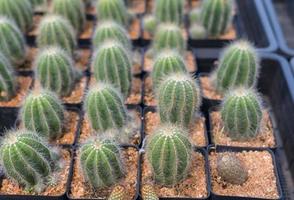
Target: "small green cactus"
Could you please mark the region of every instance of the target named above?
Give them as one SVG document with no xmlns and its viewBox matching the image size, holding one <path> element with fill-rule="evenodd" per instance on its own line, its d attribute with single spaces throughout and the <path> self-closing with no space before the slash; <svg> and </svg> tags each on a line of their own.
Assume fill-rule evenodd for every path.
<svg viewBox="0 0 294 200">
<path fill-rule="evenodd" d="M 184 73 L 187 72 L 186 67 L 186 65 L 182 56 L 175 51 L 169 50 L 163 50 L 156 58 L 154 62 L 152 73 L 152 77 L 153 85 L 154 88 L 158 88 L 160 82 L 164 80 L 164 76 L 165 77 L 173 73 L 177 73 L 182 72 Z"/>
<path fill-rule="evenodd" d="M 159 200 L 159 199 L 155 191 L 154 192 L 154 187 L 151 185 L 149 184 L 145 185 L 145 183 L 142 187 L 141 191 L 142 193 L 142 199 L 145 200 Z"/>
<path fill-rule="evenodd" d="M 230 92 L 226 96 L 222 106 L 221 113 L 221 117 L 224 124 L 225 130 L 228 132 L 228 136 L 233 140 L 241 141 L 250 139 L 256 137 L 259 132 L 262 116 L 262 110 L 260 101 L 258 96 L 255 92 L 250 89 L 239 88 L 235 90 Z"/>
<path fill-rule="evenodd" d="M 60 96 L 68 96 L 72 91 L 75 85 L 76 81 L 79 77 L 78 71 L 74 68 L 74 66 L 72 59 L 67 52 L 63 51 L 60 47 L 49 47 L 42 50 L 37 56 L 35 63 L 36 75 L 41 84 L 45 89 L 50 90 L 56 93 Z"/>
<path fill-rule="evenodd" d="M 201 24 L 201 9 L 199 7 L 195 7 L 197 8 L 192 9 L 189 14 L 189 21 L 190 25 L 195 24 Z"/>
<path fill-rule="evenodd" d="M 217 161 L 217 171 L 219 176 L 225 181 L 229 183 L 237 185 L 241 185 L 246 182 L 246 181 L 248 178 L 248 173 L 243 163 L 239 160 L 237 156 L 231 153 L 230 154 L 222 155 L 223 156 L 218 156 Z"/>
<path fill-rule="evenodd" d="M 63 16 L 69 20 L 76 31 L 76 32 L 80 33 L 83 32 L 85 25 L 86 20 L 85 7 L 84 3 L 80 0 L 53 0 L 52 3 L 52 9 L 54 14 L 62 15 Z"/>
<path fill-rule="evenodd" d="M 259 69 L 259 59 L 256 52 L 254 48 L 251 44 L 246 41 L 241 40 L 233 43 L 226 48 L 223 53 L 222 57 L 220 58 L 220 62 L 218 68 L 216 72 L 216 82 L 217 88 L 221 93 L 231 88 L 235 88 L 241 86 L 247 87 L 251 87 L 255 85 Z"/>
<path fill-rule="evenodd" d="M 144 30 L 150 33 L 150 34 L 154 34 L 155 30 L 157 26 L 157 21 L 155 16 L 153 15 L 147 15 L 143 17 L 143 24 Z"/>
<path fill-rule="evenodd" d="M 79 158 L 83 176 L 85 180 L 95 189 L 99 188 L 108 187 L 116 183 L 121 178 L 124 176 L 123 168 L 121 158 L 121 153 L 119 147 L 114 143 L 109 140 L 103 140 L 95 138 L 91 140 L 86 143 L 81 147 L 80 152 Z"/>
<path fill-rule="evenodd" d="M 15 24 L 14 22 L 5 17 L 0 17 L 0 36 L 1 34 L 0 41 L 0 51 L 10 60 L 13 65 L 20 65 L 25 61 L 26 55 L 26 47 L 25 40 L 23 35 L 19 29 Z"/>
<path fill-rule="evenodd" d="M 97 81 L 101 81 L 106 82 L 112 84 L 119 89 L 122 94 L 127 97 L 130 91 L 131 87 L 131 81 L 132 77 L 131 73 L 132 63 L 128 50 L 124 49 L 121 44 L 112 41 L 108 41 L 101 46 L 94 54 L 92 65 L 94 72 L 94 76 Z"/>
<path fill-rule="evenodd" d="M 190 38 L 194 40 L 205 39 L 207 37 L 207 33 L 205 28 L 202 25 L 194 24 L 189 28 L 189 34 Z"/>
<path fill-rule="evenodd" d="M 187 133 L 181 129 L 172 125 L 168 124 L 161 127 L 154 132 L 148 142 L 146 149 L 147 154 L 147 158 L 152 168 L 156 182 L 168 186 L 172 186 L 178 183 L 186 177 L 190 166 L 192 150 L 192 145 L 186 137 Z"/>
<path fill-rule="evenodd" d="M 96 49 L 100 47 L 100 45 L 109 40 L 119 42 L 125 47 L 128 49 L 131 49 L 131 42 L 128 36 L 128 34 L 124 27 L 120 25 L 115 22 L 111 21 L 107 21 L 100 24 L 99 24 L 94 33 L 93 40 L 92 38 L 94 49 Z"/>
<path fill-rule="evenodd" d="M 44 17 L 44 18 L 41 22 L 39 28 L 39 33 L 37 39 L 37 43 L 39 48 L 43 48 L 45 47 L 54 45 L 59 46 L 67 51 L 68 53 L 73 54 L 77 44 L 76 43 L 76 37 L 75 32 L 69 21 L 64 18 L 64 17 L 56 15 L 51 15 Z"/>
<path fill-rule="evenodd" d="M 201 100 L 201 96 L 199 87 L 195 80 L 192 79 L 189 75 L 183 74 L 172 74 L 163 81 L 160 85 L 158 91 L 158 105 L 160 117 L 160 122 L 168 122 L 176 124 L 187 128 L 192 121 L 193 117 L 195 113 L 199 108 Z"/>
<path fill-rule="evenodd" d="M 48 138 L 52 140 L 60 138 L 63 134 L 63 130 L 64 110 L 62 105 L 59 99 L 52 93 L 43 89 L 42 91 L 37 91 L 33 92 L 26 98 L 23 106 L 21 110 L 21 119 L 23 122 L 26 129 L 36 132 L 43 137 Z"/>
<path fill-rule="evenodd" d="M 56 168 L 57 155 L 50 148 L 44 141 L 33 132 L 25 130 L 19 130 L 14 132 L 9 132 L 5 134 L 5 138 L 1 141 L 0 154 L 1 166 L 3 166 L 5 173 L 7 177 L 14 180 L 20 185 L 25 187 L 28 189 L 33 189 L 38 192 L 43 188 L 39 188 L 47 183 L 49 178 L 52 174 Z"/>
<path fill-rule="evenodd" d="M 204 0 L 201 11 L 201 20 L 208 33 L 208 35 L 213 37 L 217 37 L 225 33 L 232 22 L 232 18 L 233 2 L 232 0 Z"/>
<path fill-rule="evenodd" d="M 166 23 L 166 22 L 178 24 L 178 25 L 182 24 L 183 20 L 184 10 L 184 2 L 186 1 L 180 0 L 156 0 L 155 3 L 155 12 L 156 20 L 157 18 L 160 23 Z"/>
<path fill-rule="evenodd" d="M 122 128 L 126 124 L 127 118 L 127 112 L 122 98 L 119 92 L 115 89 L 114 89 L 112 85 L 103 83 L 99 83 L 91 88 L 86 96 L 85 103 L 85 110 L 90 122 L 92 128 L 96 131 L 105 131 L 108 129 L 116 128 L 117 129 Z"/>
<path fill-rule="evenodd" d="M 114 187 L 108 199 L 109 200 L 125 200 L 126 198 L 126 191 L 124 187 L 120 185 L 116 185 L 118 186 Z"/>
<path fill-rule="evenodd" d="M 14 72 L 13 68 L 11 65 L 10 61 L 0 52 L 0 101 L 7 101 L 9 100 L 15 95 L 17 86 L 16 78 Z"/>
<path fill-rule="evenodd" d="M 23 32 L 27 32 L 32 27 L 33 23 L 33 11 L 31 3 L 27 0 L 0 0 L 0 14 L 1 16 L 5 16 L 11 19 L 13 19 L 18 26 L 21 30 Z"/>
</svg>

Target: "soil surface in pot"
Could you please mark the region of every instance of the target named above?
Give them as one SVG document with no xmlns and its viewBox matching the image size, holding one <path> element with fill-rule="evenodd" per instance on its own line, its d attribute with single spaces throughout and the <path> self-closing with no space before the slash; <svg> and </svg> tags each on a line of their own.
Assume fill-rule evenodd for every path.
<svg viewBox="0 0 294 200">
<path fill-rule="evenodd" d="M 189 129 L 189 137 L 193 145 L 200 147 L 202 147 L 207 146 L 208 142 L 207 140 L 206 142 L 206 135 L 205 118 L 201 116 L 195 116 L 194 120 L 190 126 Z M 147 111 L 149 112 L 145 113 L 145 130 L 146 136 L 151 135 L 153 135 L 152 134 L 160 124 L 160 118 L 158 113 L 156 112 Z"/>
<path fill-rule="evenodd" d="M 218 92 L 215 87 L 213 82 L 209 76 L 202 76 L 199 78 L 200 82 L 200 86 L 203 96 L 204 97 L 208 99 L 218 100 L 222 100 L 223 99 L 223 95 Z"/>
<path fill-rule="evenodd" d="M 182 181 L 176 185 L 172 187 L 168 187 L 158 184 L 154 183 L 152 169 L 145 155 L 143 156 L 142 171 L 142 185 L 147 184 L 153 184 L 156 194 L 160 197 L 184 197 L 199 198 L 203 198 L 207 197 L 208 193 L 207 188 L 207 182 L 205 168 L 205 158 L 201 153 L 197 152 L 193 152 L 192 155 L 191 168 L 189 172 L 187 177 Z"/>
<path fill-rule="evenodd" d="M 128 148 L 122 150 L 123 161 L 125 168 L 125 176 L 117 183 L 125 187 L 125 191 L 128 195 L 130 199 L 134 199 L 136 194 L 137 175 L 138 171 L 138 159 L 139 155 L 135 148 Z M 109 196 L 114 186 L 106 188 L 98 189 L 94 191 L 92 190 L 90 185 L 86 183 L 84 179 L 80 170 L 79 162 L 77 158 L 74 164 L 74 166 L 73 179 L 71 184 L 70 193 L 70 198 L 105 198 Z"/>
<path fill-rule="evenodd" d="M 213 193 L 220 195 L 228 196 L 251 197 L 277 199 L 279 196 L 277 186 L 276 179 L 273 162 L 271 154 L 267 151 L 244 151 L 242 152 L 234 153 L 244 164 L 248 172 L 248 178 L 246 182 L 241 185 L 235 185 L 224 182 L 218 175 L 216 167 L 217 167 L 217 159 L 218 155 L 226 154 L 229 152 L 220 153 L 210 152 L 209 157 L 210 168 L 211 172 L 212 188 Z"/>
</svg>

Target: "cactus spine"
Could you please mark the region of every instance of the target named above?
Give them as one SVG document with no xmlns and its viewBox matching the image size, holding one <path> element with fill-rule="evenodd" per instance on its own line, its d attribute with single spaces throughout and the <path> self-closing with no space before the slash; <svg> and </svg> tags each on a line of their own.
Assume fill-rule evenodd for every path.
<svg viewBox="0 0 294 200">
<path fill-rule="evenodd" d="M 19 29 L 15 24 L 14 22 L 5 17 L 0 17 L 0 36 L 1 34 L 0 41 L 0 51 L 10 60 L 13 65 L 20 65 L 24 62 L 26 55 L 26 49 L 25 40 L 23 35 Z"/>
<path fill-rule="evenodd" d="M 70 21 L 72 26 L 74 27 L 77 32 L 81 33 L 83 30 L 84 29 L 86 20 L 85 15 L 85 7 L 84 3 L 80 0 L 53 0 L 52 4 L 53 12 L 53 13 L 64 16 L 66 18 Z"/>
<path fill-rule="evenodd" d="M 147 145 L 146 152 L 147 150 L 147 158 L 152 168 L 155 177 L 155 181 L 159 183 L 164 185 L 171 186 L 177 184 L 187 176 L 190 165 L 192 149 L 192 146 L 186 136 L 187 133 L 179 128 L 171 125 L 168 125 L 161 127 L 157 130 L 152 135 Z"/>
<path fill-rule="evenodd" d="M 120 44 L 115 42 L 109 41 L 104 44 L 95 52 L 94 57 L 92 64 L 94 71 L 94 76 L 97 81 L 102 81 L 113 84 L 116 88 L 117 87 L 124 96 L 127 97 L 130 91 L 131 87 L 131 71 L 132 63 L 128 51 L 123 48 Z"/>
<path fill-rule="evenodd" d="M 156 0 L 155 3 L 155 13 L 156 17 L 160 23 L 164 22 L 164 23 L 168 22 L 178 24 L 178 25 L 182 24 L 184 12 L 184 2 L 186 1 L 180 0 Z"/>
<path fill-rule="evenodd" d="M 225 33 L 230 25 L 232 20 L 233 1 L 231 0 L 204 0 L 202 7 L 201 14 L 201 20 L 209 35 L 209 36 L 216 37 L 221 35 Z"/>
<path fill-rule="evenodd" d="M 85 180 L 95 189 L 97 188 L 101 188 L 110 186 L 116 183 L 119 179 L 123 177 L 123 170 L 121 158 L 121 153 L 119 147 L 114 143 L 109 140 L 103 140 L 95 139 L 88 142 L 81 147 L 79 158 L 80 159 L 80 163 Z"/>
<path fill-rule="evenodd" d="M 124 187 L 119 185 L 115 187 L 114 188 L 111 193 L 108 199 L 109 200 L 125 200 L 126 196 L 126 192 Z"/>
<path fill-rule="evenodd" d="M 197 111 L 200 105 L 201 97 L 199 87 L 195 80 L 192 79 L 189 75 L 181 74 L 173 74 L 168 78 L 160 84 L 158 92 L 158 103 L 160 118 L 161 122 L 168 122 L 173 123 L 179 125 L 183 127 L 188 127 L 190 124 L 196 111 Z"/>
<path fill-rule="evenodd" d="M 85 102 L 85 110 L 90 122 L 92 128 L 96 131 L 105 131 L 112 128 L 122 128 L 126 124 L 127 118 L 127 112 L 122 98 L 119 92 L 115 89 L 109 84 L 99 83 L 90 89 L 86 97 Z"/>
<path fill-rule="evenodd" d="M 0 52 L 0 101 L 7 101 L 9 100 L 15 95 L 17 84 L 13 69 L 9 60 Z"/>
<path fill-rule="evenodd" d="M 64 18 L 64 17 L 56 15 L 49 15 L 42 20 L 39 27 L 39 34 L 37 38 L 37 43 L 39 48 L 43 48 L 52 45 L 59 46 L 67 51 L 68 53 L 73 54 L 74 50 L 76 47 L 76 36 L 73 28 L 69 22 L 69 21 Z"/>
<path fill-rule="evenodd" d="M 28 96 L 25 100 L 24 104 L 21 111 L 21 118 L 23 122 L 26 129 L 36 132 L 42 136 L 51 139 L 59 138 L 63 135 L 62 128 L 63 130 L 64 111 L 63 107 L 60 101 L 55 95 L 48 91 L 42 91 L 40 92 L 34 92 Z"/>
<path fill-rule="evenodd" d="M 259 132 L 260 125 L 262 117 L 262 111 L 261 104 L 258 97 L 256 93 L 249 89 L 239 88 L 229 93 L 226 96 L 222 106 L 221 113 L 222 120 L 225 128 L 228 133 L 229 137 L 233 139 L 238 141 L 243 140 L 247 140 L 255 137 Z"/>
<path fill-rule="evenodd" d="M 248 42 L 244 41 L 237 41 L 229 46 L 225 49 L 223 55 L 220 60 L 219 66 L 217 70 L 217 87 L 219 91 L 224 91 L 230 88 L 235 88 L 239 86 L 252 87 L 255 83 L 257 78 L 259 67 L 259 60 L 256 53 L 255 49 Z"/>
<path fill-rule="evenodd" d="M 148 184 L 149 185 L 143 185 L 141 190 L 142 194 L 142 199 L 145 200 L 159 200 L 159 199 L 155 191 L 153 186 Z"/>
</svg>

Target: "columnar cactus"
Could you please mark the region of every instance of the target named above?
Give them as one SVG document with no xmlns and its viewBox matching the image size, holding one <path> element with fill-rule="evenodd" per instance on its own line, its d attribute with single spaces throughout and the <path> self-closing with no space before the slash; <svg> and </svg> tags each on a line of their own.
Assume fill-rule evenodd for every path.
<svg viewBox="0 0 294 200">
<path fill-rule="evenodd" d="M 114 143 L 109 140 L 101 140 L 96 138 L 89 141 L 82 146 L 80 150 L 79 159 L 82 171 L 84 178 L 94 189 L 106 187 L 110 186 L 116 183 L 119 179 L 123 177 L 123 168 L 121 158 L 121 153 L 119 147 Z"/>
<path fill-rule="evenodd" d="M 197 111 L 200 105 L 201 98 L 200 91 L 199 87 L 195 80 L 192 79 L 189 75 L 181 74 L 173 74 L 161 83 L 158 90 L 158 105 L 160 117 L 161 122 L 168 122 L 173 123 L 179 125 L 183 127 L 188 127 L 190 124 L 196 111 Z"/>
<path fill-rule="evenodd" d="M 52 3 L 52 7 L 53 13 L 64 16 L 66 18 L 70 21 L 72 26 L 74 27 L 77 32 L 81 33 L 83 30 L 84 29 L 86 20 L 85 15 L 85 7 L 84 3 L 80 0 L 53 0 Z"/>
<path fill-rule="evenodd" d="M 159 199 L 155 191 L 154 192 L 154 187 L 151 185 L 149 184 L 145 185 L 145 183 L 142 187 L 141 191 L 142 193 L 142 199 L 145 200 L 159 200 Z"/>
<path fill-rule="evenodd" d="M 110 41 L 103 44 L 94 54 L 92 65 L 94 72 L 95 79 L 98 81 L 102 81 L 113 84 L 116 88 L 117 87 L 124 96 L 127 97 L 130 91 L 131 87 L 131 71 L 132 63 L 131 59 L 127 50 L 123 48 L 121 44 L 114 42 Z"/>
<path fill-rule="evenodd" d="M 61 96 L 67 96 L 70 94 L 74 87 L 76 80 L 79 78 L 76 70 L 74 67 L 72 59 L 65 51 L 58 47 L 49 47 L 44 49 L 38 54 L 35 62 L 35 66 L 37 77 L 43 87 L 56 93 Z"/>
<path fill-rule="evenodd" d="M 112 20 L 122 25 L 127 26 L 129 21 L 129 17 L 127 9 L 123 0 L 99 0 L 97 3 L 96 9 L 97 11 L 97 16 L 99 21 Z"/>
<path fill-rule="evenodd" d="M 164 80 L 164 77 L 170 74 L 175 73 L 182 72 L 186 72 L 186 65 L 182 56 L 175 51 L 169 50 L 164 50 L 157 56 L 154 62 L 152 73 L 152 79 L 154 88 L 157 88 L 160 82 Z"/>
<path fill-rule="evenodd" d="M 76 47 L 76 37 L 75 32 L 69 21 L 64 18 L 64 17 L 56 15 L 49 15 L 44 18 L 41 22 L 39 28 L 39 33 L 37 39 L 37 43 L 39 48 L 42 48 L 53 45 L 59 46 L 67 51 L 68 53 L 73 54 L 74 50 Z"/>
<path fill-rule="evenodd" d="M 256 137 L 259 132 L 262 116 L 262 110 L 260 101 L 258 96 L 255 92 L 250 89 L 239 88 L 235 90 L 228 93 L 223 103 L 221 111 L 221 117 L 224 124 L 225 129 L 228 133 L 228 136 L 233 140 L 241 141 Z"/>
<path fill-rule="evenodd" d="M 209 35 L 209 36 L 216 37 L 221 35 L 225 33 L 230 25 L 232 21 L 233 0 L 204 0 L 201 11 L 201 20 Z"/>
<path fill-rule="evenodd" d="M 174 23 L 179 25 L 182 24 L 184 12 L 184 2 L 186 1 L 180 0 L 156 0 L 155 3 L 155 14 L 157 19 L 160 23 L 165 22 L 163 23 L 167 22 Z"/>
<path fill-rule="evenodd" d="M 221 58 L 220 57 L 220 62 L 218 67 L 216 76 L 216 81 L 217 89 L 221 92 L 228 90 L 230 88 L 235 88 L 241 86 L 247 87 L 251 87 L 255 84 L 257 77 L 259 69 L 259 60 L 256 51 L 252 45 L 245 41 L 241 40 L 234 43 L 230 45 L 225 49 Z"/>
<path fill-rule="evenodd" d="M 33 11 L 31 3 L 27 0 L 0 0 L 0 14 L 1 16 L 5 16 L 11 19 L 13 19 L 21 30 L 21 31 L 26 32 L 32 27 L 33 23 Z"/>
<path fill-rule="evenodd" d="M 33 132 L 25 130 L 18 130 L 18 131 L 6 133 L 5 137 L 1 143 L 0 152 L 1 166 L 3 166 L 6 176 L 14 180 L 19 184 L 28 188 L 32 188 L 36 190 L 36 191 L 40 191 L 40 186 L 47 183 L 49 178 L 55 170 L 55 166 L 57 159 L 56 153 L 52 151 L 46 143 L 39 137 Z"/>
<path fill-rule="evenodd" d="M 190 165 L 192 150 L 192 145 L 186 137 L 187 133 L 181 129 L 174 126 L 168 124 L 156 130 L 149 139 L 146 149 L 147 154 L 147 158 L 152 168 L 156 182 L 164 185 L 171 186 L 177 184 L 187 176 Z"/>
<path fill-rule="evenodd" d="M 160 24 L 157 29 L 154 37 L 154 41 L 153 46 L 156 52 L 158 52 L 164 49 L 171 49 L 176 50 L 180 53 L 183 54 L 185 50 L 186 46 L 186 42 L 182 34 L 181 28 L 173 24 Z"/>
<path fill-rule="evenodd" d="M 108 129 L 114 128 L 118 129 L 123 127 L 126 123 L 127 119 L 127 112 L 122 98 L 119 92 L 115 89 L 114 89 L 112 85 L 103 83 L 99 83 L 92 87 L 89 91 L 86 97 L 85 102 L 85 110 L 88 118 L 92 127 L 96 131 L 105 131 Z"/>
<path fill-rule="evenodd" d="M 99 24 L 94 33 L 93 40 L 92 39 L 93 43 L 95 49 L 99 47 L 100 45 L 108 40 L 119 42 L 125 47 L 129 49 L 131 49 L 131 42 L 128 36 L 128 34 L 124 27 L 120 25 L 115 22 L 111 21 L 107 21 L 100 24 Z"/>
<path fill-rule="evenodd" d="M 36 132 L 42 136 L 53 140 L 61 137 L 63 133 L 63 129 L 64 111 L 63 107 L 59 99 L 52 93 L 48 91 L 42 90 L 44 91 L 37 91 L 33 92 L 26 98 L 23 106 L 21 110 L 21 119 L 23 122 L 26 129 Z"/>
<path fill-rule="evenodd" d="M 109 200 L 125 200 L 126 198 L 126 191 L 124 187 L 120 185 L 119 185 L 115 187 L 114 188 L 111 193 L 108 199 Z"/>
<path fill-rule="evenodd" d="M 11 99 L 15 94 L 17 85 L 16 78 L 14 74 L 13 68 L 11 65 L 10 61 L 0 52 L 0 101 L 7 101 Z"/>
<path fill-rule="evenodd" d="M 14 22 L 5 17 L 0 17 L 0 36 L 1 34 L 0 41 L 0 51 L 10 60 L 13 65 L 20 65 L 24 62 L 26 55 L 26 47 L 25 40 L 23 35 L 19 29 L 15 24 Z"/>
</svg>

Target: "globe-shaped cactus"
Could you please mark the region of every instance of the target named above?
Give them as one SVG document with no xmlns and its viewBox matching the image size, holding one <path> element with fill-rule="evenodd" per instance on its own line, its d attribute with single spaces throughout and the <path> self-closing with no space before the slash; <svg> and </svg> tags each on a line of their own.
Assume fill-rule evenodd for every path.
<svg viewBox="0 0 294 200">
<path fill-rule="evenodd" d="M 17 86 L 16 78 L 14 72 L 13 68 L 9 60 L 0 52 L 0 101 L 7 101 L 9 100 L 15 95 Z"/>
<path fill-rule="evenodd" d="M 186 1 L 180 0 L 156 0 L 155 3 L 155 15 L 157 19 L 160 23 L 167 22 L 174 23 L 179 25 L 182 24 L 183 20 L 184 10 L 184 2 Z"/>
</svg>

